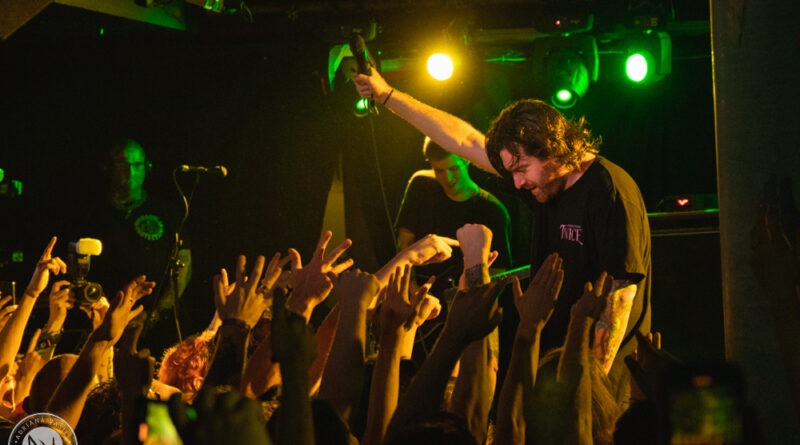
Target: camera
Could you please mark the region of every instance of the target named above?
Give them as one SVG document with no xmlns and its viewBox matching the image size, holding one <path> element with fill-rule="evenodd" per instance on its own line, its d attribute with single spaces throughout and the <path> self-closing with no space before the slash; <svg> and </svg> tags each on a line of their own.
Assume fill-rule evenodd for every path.
<svg viewBox="0 0 800 445">
<path fill-rule="evenodd" d="M 91 256 L 97 256 L 101 254 L 102 250 L 102 241 L 91 238 L 82 238 L 77 241 L 69 243 L 68 262 L 68 271 L 71 276 L 70 288 L 75 293 L 76 301 L 79 306 L 90 306 L 99 300 L 104 294 L 103 288 L 99 283 L 88 281 L 87 276 L 89 272 L 91 263 Z"/>
</svg>

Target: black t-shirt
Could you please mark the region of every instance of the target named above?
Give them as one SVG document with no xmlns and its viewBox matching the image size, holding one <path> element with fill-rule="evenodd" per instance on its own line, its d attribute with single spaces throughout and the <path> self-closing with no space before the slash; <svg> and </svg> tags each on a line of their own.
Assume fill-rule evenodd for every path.
<svg viewBox="0 0 800 445">
<path fill-rule="evenodd" d="M 415 173 L 409 181 L 395 225 L 395 229 L 404 228 L 412 232 L 418 240 L 431 233 L 455 239 L 457 230 L 465 224 L 473 223 L 486 225 L 493 232 L 492 249 L 498 251 L 499 255 L 492 267 L 505 268 L 510 267 L 512 263 L 509 244 L 510 240 L 510 216 L 504 205 L 495 197 L 483 189 L 475 196 L 465 201 L 460 202 L 449 199 L 436 180 L 432 177 L 432 170 L 423 170 Z M 454 248 L 452 258 L 445 262 L 414 268 L 418 282 L 425 282 L 431 274 L 437 276 L 433 294 L 439 296 L 436 291 L 456 285 L 463 268 L 463 261 L 460 249 Z"/>
<path fill-rule="evenodd" d="M 519 191 L 533 211 L 531 271 L 536 271 L 550 253 L 557 251 L 564 261 L 564 282 L 552 316 L 541 335 L 542 352 L 563 344 L 568 326 L 571 307 L 581 297 L 585 282 L 593 282 L 604 270 L 616 279 L 645 277 L 638 282 L 637 292 L 628 323 L 625 341 L 617 356 L 619 363 L 628 350 L 624 345 L 634 343 L 629 341 L 633 328 L 645 333 L 650 330 L 650 306 L 651 254 L 649 225 L 645 206 L 639 188 L 626 171 L 599 155 L 589 168 L 575 184 L 546 203 L 538 203 L 528 190 Z"/>
<path fill-rule="evenodd" d="M 152 295 L 156 295 L 165 284 L 164 273 L 172 252 L 175 241 L 175 233 L 183 215 L 183 209 L 179 200 L 168 201 L 152 194 L 140 206 L 129 211 L 121 210 L 114 207 L 105 199 L 97 200 L 84 216 L 84 222 L 78 227 L 81 237 L 98 238 L 103 244 L 103 250 L 100 256 L 92 258 L 88 280 L 101 283 L 110 300 L 120 288 L 139 275 L 145 274 L 148 280 L 156 281 L 157 286 Z M 146 309 L 150 309 L 154 297 L 150 297 L 142 301 Z M 182 236 L 184 243 L 182 248 L 189 249 L 188 241 Z"/>
</svg>

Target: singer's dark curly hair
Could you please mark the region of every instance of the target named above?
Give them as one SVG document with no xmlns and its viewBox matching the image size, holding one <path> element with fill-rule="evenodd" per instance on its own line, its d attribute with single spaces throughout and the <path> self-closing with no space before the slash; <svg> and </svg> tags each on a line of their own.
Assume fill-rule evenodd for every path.
<svg viewBox="0 0 800 445">
<path fill-rule="evenodd" d="M 562 165 L 577 168 L 586 153 L 598 153 L 602 138 L 593 136 L 583 117 L 574 121 L 568 119 L 555 108 L 540 100 L 530 99 L 523 99 L 515 102 L 504 109 L 493 121 L 486 137 L 486 148 L 489 159 L 495 169 L 503 176 L 508 175 L 500 157 L 501 150 L 507 150 L 516 157 L 525 154 L 542 160 L 552 158 Z"/>
</svg>

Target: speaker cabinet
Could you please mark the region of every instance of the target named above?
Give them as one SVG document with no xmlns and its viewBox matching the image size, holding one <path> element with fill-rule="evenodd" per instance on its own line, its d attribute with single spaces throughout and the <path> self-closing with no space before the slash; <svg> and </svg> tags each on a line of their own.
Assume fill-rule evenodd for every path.
<svg viewBox="0 0 800 445">
<path fill-rule="evenodd" d="M 686 362 L 724 360 L 724 333 L 722 303 L 721 264 L 718 211 L 694 211 L 684 212 L 650 214 L 652 249 L 652 267 L 653 271 L 651 300 L 652 310 L 652 330 L 662 332 L 662 347 Z"/>
</svg>

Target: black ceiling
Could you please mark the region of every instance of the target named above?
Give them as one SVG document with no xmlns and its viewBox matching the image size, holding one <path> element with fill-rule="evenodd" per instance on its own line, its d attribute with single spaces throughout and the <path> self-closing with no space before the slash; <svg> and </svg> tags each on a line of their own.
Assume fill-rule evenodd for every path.
<svg viewBox="0 0 800 445">
<path fill-rule="evenodd" d="M 551 10 L 581 10 L 591 12 L 595 17 L 594 32 L 611 32 L 625 26 L 631 15 L 640 10 L 662 12 L 667 18 L 667 24 L 683 31 L 680 23 L 707 22 L 709 17 L 708 2 L 693 0 L 624 0 L 547 2 L 527 0 L 450 0 L 358 1 L 300 1 L 246 0 L 237 13 L 211 13 L 191 4 L 192 0 L 185 2 L 186 31 L 177 31 L 131 20 L 54 3 L 21 27 L 7 40 L 5 44 L 96 39 L 102 30 L 104 40 L 136 41 L 149 40 L 237 40 L 282 41 L 287 38 L 318 41 L 327 44 L 340 43 L 354 29 L 362 28 L 372 20 L 378 24 L 378 39 L 390 39 L 437 30 L 457 21 L 472 28 L 486 29 L 534 26 L 536 17 Z M 238 0 L 228 0 L 228 5 L 239 6 Z"/>
</svg>

